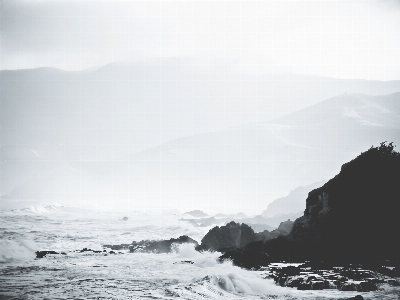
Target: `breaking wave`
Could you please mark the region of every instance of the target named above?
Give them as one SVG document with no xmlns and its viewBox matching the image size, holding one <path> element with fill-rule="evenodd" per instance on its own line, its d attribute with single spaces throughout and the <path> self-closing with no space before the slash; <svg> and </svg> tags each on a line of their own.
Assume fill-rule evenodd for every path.
<svg viewBox="0 0 400 300">
<path fill-rule="evenodd" d="M 30 260 L 36 258 L 35 252 L 37 248 L 35 243 L 33 241 L 25 240 L 0 240 L 0 263 L 9 262 L 19 260 Z"/>
</svg>

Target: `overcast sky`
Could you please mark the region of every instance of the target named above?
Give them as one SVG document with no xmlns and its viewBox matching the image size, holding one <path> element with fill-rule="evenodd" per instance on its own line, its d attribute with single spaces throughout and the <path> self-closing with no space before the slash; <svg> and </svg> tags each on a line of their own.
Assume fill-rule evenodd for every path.
<svg viewBox="0 0 400 300">
<path fill-rule="evenodd" d="M 398 0 L 366 1 L 155 1 L 29 1 L 1 0 L 1 69 L 16 69 L 48 66 L 69 70 L 80 70 L 117 61 L 134 61 L 157 57 L 183 56 L 200 58 L 234 59 L 242 68 L 257 72 L 291 71 L 343 78 L 357 78 L 387 80 L 400 79 L 400 12 Z"/>
</svg>

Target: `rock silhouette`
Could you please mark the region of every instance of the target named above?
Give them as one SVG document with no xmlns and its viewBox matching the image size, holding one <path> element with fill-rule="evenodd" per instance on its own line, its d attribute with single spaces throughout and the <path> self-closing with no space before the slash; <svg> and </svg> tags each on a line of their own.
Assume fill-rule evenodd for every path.
<svg viewBox="0 0 400 300">
<path fill-rule="evenodd" d="M 283 261 L 303 262 L 307 260 L 331 265 L 350 263 L 358 263 L 374 268 L 382 265 L 382 261 L 398 262 L 400 255 L 399 231 L 400 227 L 398 187 L 400 175 L 400 154 L 395 151 L 392 143 L 382 143 L 377 147 L 371 147 L 368 151 L 361 153 L 358 157 L 342 166 L 340 173 L 321 187 L 310 192 L 305 202 L 304 215 L 296 220 L 290 233 L 286 236 L 281 236 L 265 242 L 250 243 L 242 249 L 228 251 L 221 258 L 231 258 L 236 264 L 251 268 L 259 266 L 266 262 L 266 254 L 270 261 Z"/>
<path fill-rule="evenodd" d="M 236 223 L 232 221 L 224 226 L 220 227 L 216 226 L 207 233 L 202 240 L 200 245 L 196 250 L 208 250 L 224 252 L 244 247 L 250 243 L 257 241 L 266 241 L 280 236 L 287 235 L 291 230 L 294 222 L 289 220 L 285 222 L 282 222 L 277 229 L 270 231 L 266 230 L 259 233 L 255 233 L 252 227 L 246 224 Z"/>
</svg>

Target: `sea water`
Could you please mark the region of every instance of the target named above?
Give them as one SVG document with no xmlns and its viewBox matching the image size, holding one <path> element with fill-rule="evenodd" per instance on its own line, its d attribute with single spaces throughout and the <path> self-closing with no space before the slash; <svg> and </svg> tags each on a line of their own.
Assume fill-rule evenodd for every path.
<svg viewBox="0 0 400 300">
<path fill-rule="evenodd" d="M 4 209 L 0 211 L 0 299 L 197 299 L 343 299 L 360 294 L 366 299 L 398 299 L 400 292 L 398 288 L 389 287 L 385 290 L 367 293 L 351 292 L 342 292 L 335 290 L 309 291 L 299 291 L 295 289 L 279 287 L 261 271 L 248 271 L 235 266 L 230 262 L 218 263 L 219 252 L 197 252 L 191 244 L 180 245 L 171 254 L 130 253 L 126 250 L 116 254 L 85 252 L 74 252 L 84 248 L 102 251 L 105 244 L 127 244 L 133 241 L 168 239 L 186 235 L 200 242 L 202 237 L 209 231 L 210 227 L 196 227 L 184 221 L 178 220 L 183 216 L 181 211 L 134 211 L 117 213 L 51 205 L 33 205 L 17 209 Z M 52 250 L 66 255 L 48 255 L 41 259 L 36 259 L 35 250 Z M 129 217 L 125 222 L 122 217 Z"/>
</svg>

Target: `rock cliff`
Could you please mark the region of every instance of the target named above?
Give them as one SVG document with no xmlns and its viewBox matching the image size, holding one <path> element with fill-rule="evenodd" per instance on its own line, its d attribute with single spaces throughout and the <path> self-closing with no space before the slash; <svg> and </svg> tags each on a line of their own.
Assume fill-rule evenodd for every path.
<svg viewBox="0 0 400 300">
<path fill-rule="evenodd" d="M 377 265 L 384 260 L 398 261 L 400 257 L 399 231 L 400 227 L 399 209 L 400 154 L 395 152 L 392 144 L 381 143 L 381 145 L 362 153 L 353 160 L 343 165 L 339 174 L 319 188 L 312 190 L 305 201 L 306 207 L 304 211 L 304 215 L 296 220 L 290 233 L 286 236 L 281 236 L 265 242 L 251 243 L 239 251 L 228 252 L 221 258 L 231 258 L 239 265 L 247 260 L 246 256 L 251 256 L 256 263 L 246 267 L 253 267 L 261 265 L 255 257 L 260 256 L 259 261 L 265 261 L 265 253 L 271 261 L 292 261 L 303 262 L 304 260 L 330 262 L 331 264 L 360 263 L 367 265 Z"/>
</svg>

